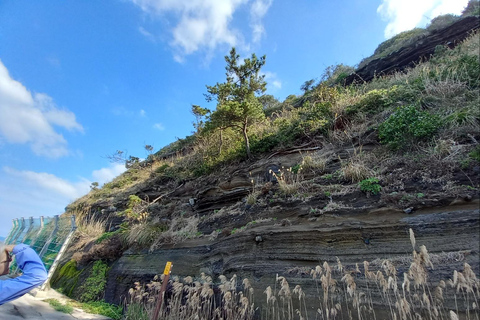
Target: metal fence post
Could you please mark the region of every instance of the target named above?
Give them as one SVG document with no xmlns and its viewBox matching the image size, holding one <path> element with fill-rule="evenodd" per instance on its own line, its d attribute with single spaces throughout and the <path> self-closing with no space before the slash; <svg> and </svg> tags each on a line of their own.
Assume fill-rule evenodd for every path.
<svg viewBox="0 0 480 320">
<path fill-rule="evenodd" d="M 26 240 L 29 234 L 32 230 L 34 225 L 34 222 L 33 217 L 30 217 L 29 220 L 29 229 L 28 227 L 27 231 L 21 241 L 21 243 L 24 243 Z"/>
<path fill-rule="evenodd" d="M 69 244 L 72 238 L 74 233 L 77 228 L 75 220 L 75 215 L 71 215 L 71 229 L 60 250 L 56 256 L 54 261 L 49 270 L 48 273 L 47 279 L 41 287 L 41 290 L 45 290 L 45 289 L 49 283 L 57 267 L 62 256 L 68 247 Z"/>
<path fill-rule="evenodd" d="M 17 241 L 19 236 L 20 236 L 25 228 L 25 219 L 22 217 L 20 221 L 20 227 L 17 232 L 14 238 L 12 239 L 11 244 L 16 244 Z"/>
<path fill-rule="evenodd" d="M 8 235 L 5 240 L 5 244 L 9 244 L 9 242 L 12 238 L 16 232 L 19 225 L 18 224 L 18 219 L 12 219 L 12 223 L 13 227 L 9 234 Z"/>
<path fill-rule="evenodd" d="M 38 231 L 34 237 L 33 237 L 31 242 L 30 243 L 30 247 L 32 247 L 33 248 L 44 227 L 44 218 L 42 215 L 40 218 L 40 227 Z"/>
<path fill-rule="evenodd" d="M 59 224 L 59 216 L 57 215 L 54 216 L 54 221 L 55 225 L 48 239 L 44 245 L 42 249 L 39 254 L 39 256 L 41 259 L 48 249 L 49 246 L 58 230 Z"/>
</svg>

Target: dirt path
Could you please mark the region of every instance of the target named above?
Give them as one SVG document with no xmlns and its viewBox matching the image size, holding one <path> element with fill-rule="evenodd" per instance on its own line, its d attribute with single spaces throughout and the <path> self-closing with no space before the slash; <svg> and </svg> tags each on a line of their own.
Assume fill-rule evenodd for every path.
<svg viewBox="0 0 480 320">
<path fill-rule="evenodd" d="M 22 319 L 37 320 L 72 320 L 76 319 L 89 320 L 106 320 L 111 319 L 103 316 L 88 314 L 79 309 L 74 309 L 73 314 L 66 314 L 55 310 L 47 303 L 42 300 L 53 298 L 63 302 L 63 296 L 52 290 L 44 292 L 39 291 L 34 297 L 32 294 L 27 294 L 20 298 L 0 306 L 0 320 L 18 320 Z"/>
</svg>

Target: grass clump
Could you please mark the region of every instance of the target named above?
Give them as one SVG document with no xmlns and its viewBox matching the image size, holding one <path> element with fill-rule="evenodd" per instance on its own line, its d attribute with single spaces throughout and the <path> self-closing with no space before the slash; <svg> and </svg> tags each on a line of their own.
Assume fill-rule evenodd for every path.
<svg viewBox="0 0 480 320">
<path fill-rule="evenodd" d="M 122 319 L 123 308 L 120 306 L 115 306 L 117 305 L 107 303 L 103 301 L 91 301 L 93 302 L 89 302 L 83 303 L 81 304 L 81 308 L 86 312 L 90 313 L 103 315 L 113 319 L 116 320 Z"/>
<path fill-rule="evenodd" d="M 438 116 L 430 114 L 427 111 L 419 110 L 416 106 L 411 105 L 398 108 L 392 115 L 379 126 L 379 135 L 381 142 L 389 146 L 391 149 L 396 150 L 404 148 L 419 141 L 425 141 L 433 138 L 440 126 L 440 120 Z"/>
<path fill-rule="evenodd" d="M 70 314 L 73 312 L 73 308 L 71 305 L 67 304 L 63 304 L 56 299 L 46 299 L 48 300 L 44 300 L 49 303 L 51 307 L 52 307 L 57 311 L 64 313 Z"/>
</svg>

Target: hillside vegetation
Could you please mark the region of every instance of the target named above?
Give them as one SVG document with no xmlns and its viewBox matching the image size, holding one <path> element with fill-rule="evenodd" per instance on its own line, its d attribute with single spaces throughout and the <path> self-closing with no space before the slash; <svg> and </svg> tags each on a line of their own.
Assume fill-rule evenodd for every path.
<svg viewBox="0 0 480 320">
<path fill-rule="evenodd" d="M 254 55 L 240 63 L 234 48 L 226 58 L 227 80 L 207 88 L 207 98 L 218 102 L 216 110 L 208 110 L 198 105 L 192 106 L 195 133 L 151 154 L 143 161 L 117 153 L 115 159 L 125 161 L 128 171 L 103 186 L 92 185 L 92 192 L 67 206 L 66 214 L 76 214 L 81 220 L 77 244 L 70 250 L 74 258 L 61 269 L 70 275 L 55 284 L 73 296 L 86 298 L 78 280 L 87 277 L 94 261 L 103 260 L 112 266 L 126 250 L 145 253 L 187 247 L 213 246 L 238 236 L 238 246 L 252 236 L 258 244 L 271 228 L 284 227 L 294 232 L 303 232 L 313 225 L 387 208 L 389 213 L 378 213 L 378 222 L 432 207 L 446 206 L 454 201 L 470 203 L 478 200 L 480 165 L 480 38 L 477 30 L 454 48 L 438 46 L 433 56 L 402 72 L 376 78 L 372 81 L 343 86 L 341 81 L 355 69 L 342 65 L 329 67 L 318 82 L 310 80 L 301 85 L 302 96 L 291 95 L 281 102 L 265 93 L 265 82 L 259 71 L 268 59 Z M 348 260 L 351 268 L 357 263 L 364 266 L 365 285 L 375 285 L 382 294 L 389 318 L 412 319 L 417 312 L 427 319 L 454 319 L 449 310 L 465 313 L 471 320 L 478 316 L 478 300 L 474 306 L 447 307 L 426 290 L 426 271 L 431 265 L 425 246 L 416 247 L 412 229 L 410 235 L 414 251 L 411 265 L 407 260 L 388 261 L 393 265 L 376 264 L 376 271 L 385 269 L 384 279 L 370 271 L 368 262 Z M 371 296 L 363 300 L 356 288 L 354 276 L 338 268 L 339 279 L 333 280 L 329 263 L 316 269 L 315 265 L 300 266 L 292 272 L 299 276 L 312 273 L 322 302 L 315 306 L 322 319 L 335 319 L 342 311 L 356 319 L 370 319 L 372 310 L 360 307 L 361 302 L 373 309 L 374 301 Z M 304 319 L 313 310 L 301 288 L 292 289 L 299 304 L 293 302 L 286 278 L 278 276 L 279 288 L 268 294 L 261 314 L 264 319 Z M 215 318 L 245 319 L 260 315 L 252 306 L 247 285 L 243 293 L 237 292 L 236 279 L 221 280 L 223 305 L 230 314 L 218 313 Z M 428 28 L 405 32 L 379 45 L 374 55 L 361 63 L 394 53 L 400 47 L 414 43 L 421 34 L 440 29 L 461 17 L 448 15 L 434 19 Z M 213 293 L 194 284 L 187 299 L 180 294 L 191 282 L 177 283 L 172 299 L 183 318 L 194 319 L 195 312 L 189 313 L 179 305 L 208 291 L 203 301 L 214 301 Z M 415 295 L 425 295 L 423 304 L 396 291 L 389 297 L 390 281 L 397 283 L 397 269 L 405 271 L 404 283 L 415 282 Z M 148 305 L 144 287 L 138 283 L 132 292 L 132 314 L 127 319 L 140 319 L 146 310 L 138 301 Z M 478 298 L 478 261 L 474 266 L 466 265 L 463 275 L 472 280 L 463 288 Z M 339 307 L 328 298 L 329 288 L 337 292 L 342 281 L 346 300 L 355 302 Z M 479 14 L 478 1 L 471 1 L 462 16 Z M 217 276 L 228 268 L 218 271 L 212 267 L 210 275 L 202 277 L 202 283 L 212 283 L 210 276 Z M 449 258 L 438 253 L 436 262 L 443 266 Z M 369 246 L 370 237 L 360 230 L 362 242 Z M 479 255 L 473 247 L 466 255 Z M 281 273 L 286 270 L 269 270 L 270 274 Z M 95 291 L 95 297 L 100 298 L 103 293 Z M 182 275 L 191 270 L 177 270 Z M 116 289 L 126 294 L 127 288 Z M 231 300 L 224 300 L 228 291 Z M 467 262 L 463 257 L 455 262 Z M 205 313 L 203 318 L 214 317 Z"/>
</svg>

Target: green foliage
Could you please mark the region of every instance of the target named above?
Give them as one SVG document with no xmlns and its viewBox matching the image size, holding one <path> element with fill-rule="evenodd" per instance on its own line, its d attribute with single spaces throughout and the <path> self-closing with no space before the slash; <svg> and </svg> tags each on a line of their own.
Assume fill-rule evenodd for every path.
<svg viewBox="0 0 480 320">
<path fill-rule="evenodd" d="M 130 195 L 129 198 L 128 205 L 127 203 L 128 208 L 132 209 L 133 208 L 138 205 L 142 203 L 142 201 L 138 196 L 134 195 Z"/>
<path fill-rule="evenodd" d="M 355 68 L 347 65 L 340 64 L 336 65 L 332 65 L 326 68 L 321 78 L 321 83 L 329 87 L 336 85 L 343 85 L 345 78 L 355 71 Z"/>
<path fill-rule="evenodd" d="M 332 111 L 330 102 L 322 102 L 310 103 L 308 100 L 299 110 L 300 121 L 298 125 L 302 130 L 304 132 L 311 133 L 315 133 L 319 132 L 326 133 L 332 125 L 334 116 Z"/>
<path fill-rule="evenodd" d="M 56 299 L 49 299 L 45 300 L 47 302 L 57 311 L 65 313 L 70 314 L 73 312 L 73 307 L 67 304 L 65 305 L 61 303 Z"/>
<path fill-rule="evenodd" d="M 101 235 L 98 239 L 96 239 L 95 243 L 98 244 L 104 241 L 109 239 L 115 235 L 120 234 L 122 231 L 122 229 L 120 229 L 110 232 L 106 232 Z"/>
<path fill-rule="evenodd" d="M 298 172 L 302 169 L 302 165 L 301 164 L 298 164 L 294 165 L 292 168 L 291 166 L 291 170 L 294 174 L 298 174 Z"/>
<path fill-rule="evenodd" d="M 359 184 L 360 190 L 366 193 L 370 193 L 374 195 L 378 194 L 381 190 L 382 188 L 379 184 L 379 180 L 376 178 L 372 177 L 361 181 Z"/>
<path fill-rule="evenodd" d="M 480 162 L 480 146 L 477 145 L 474 150 L 473 150 L 469 153 L 469 157 L 479 162 Z"/>
<path fill-rule="evenodd" d="M 195 117 L 196 121 L 193 123 L 194 127 L 197 131 L 197 132 L 201 132 L 203 129 L 205 124 L 204 121 L 204 117 L 210 113 L 211 112 L 208 108 L 203 108 L 197 105 L 192 105 L 192 110 L 191 108 L 192 113 Z"/>
<path fill-rule="evenodd" d="M 306 81 L 301 85 L 300 89 L 306 93 L 311 90 L 313 85 L 314 85 L 315 81 L 315 79 L 311 79 Z"/>
<path fill-rule="evenodd" d="M 90 302 L 86 302 L 81 304 L 81 308 L 88 313 L 97 314 L 103 315 L 115 320 L 118 320 L 122 318 L 122 314 L 123 310 L 121 306 L 115 306 L 117 305 L 107 303 L 103 301 L 92 301 Z"/>
<path fill-rule="evenodd" d="M 437 131 L 440 126 L 440 121 L 438 116 L 432 115 L 425 111 L 419 110 L 411 104 L 410 106 L 399 107 L 392 115 L 380 125 L 378 131 L 381 142 L 387 145 L 394 150 L 406 147 L 408 144 L 418 142 L 418 141 L 431 139 Z"/>
<path fill-rule="evenodd" d="M 478 54 L 463 54 L 452 63 L 452 68 L 458 70 L 459 80 L 467 83 L 469 87 L 474 88 L 480 88 L 480 63 Z"/>
<path fill-rule="evenodd" d="M 81 288 L 82 293 L 80 297 L 80 301 L 85 302 L 89 302 L 94 301 L 100 299 L 104 291 L 106 284 L 107 279 L 108 265 L 102 261 L 98 259 L 94 264 L 91 272 L 89 277 L 85 281 Z"/>
<path fill-rule="evenodd" d="M 163 165 L 159 167 L 155 170 L 157 174 L 158 173 L 161 174 L 166 172 L 166 170 L 170 168 L 170 165 L 166 163 L 164 164 Z"/>
</svg>

